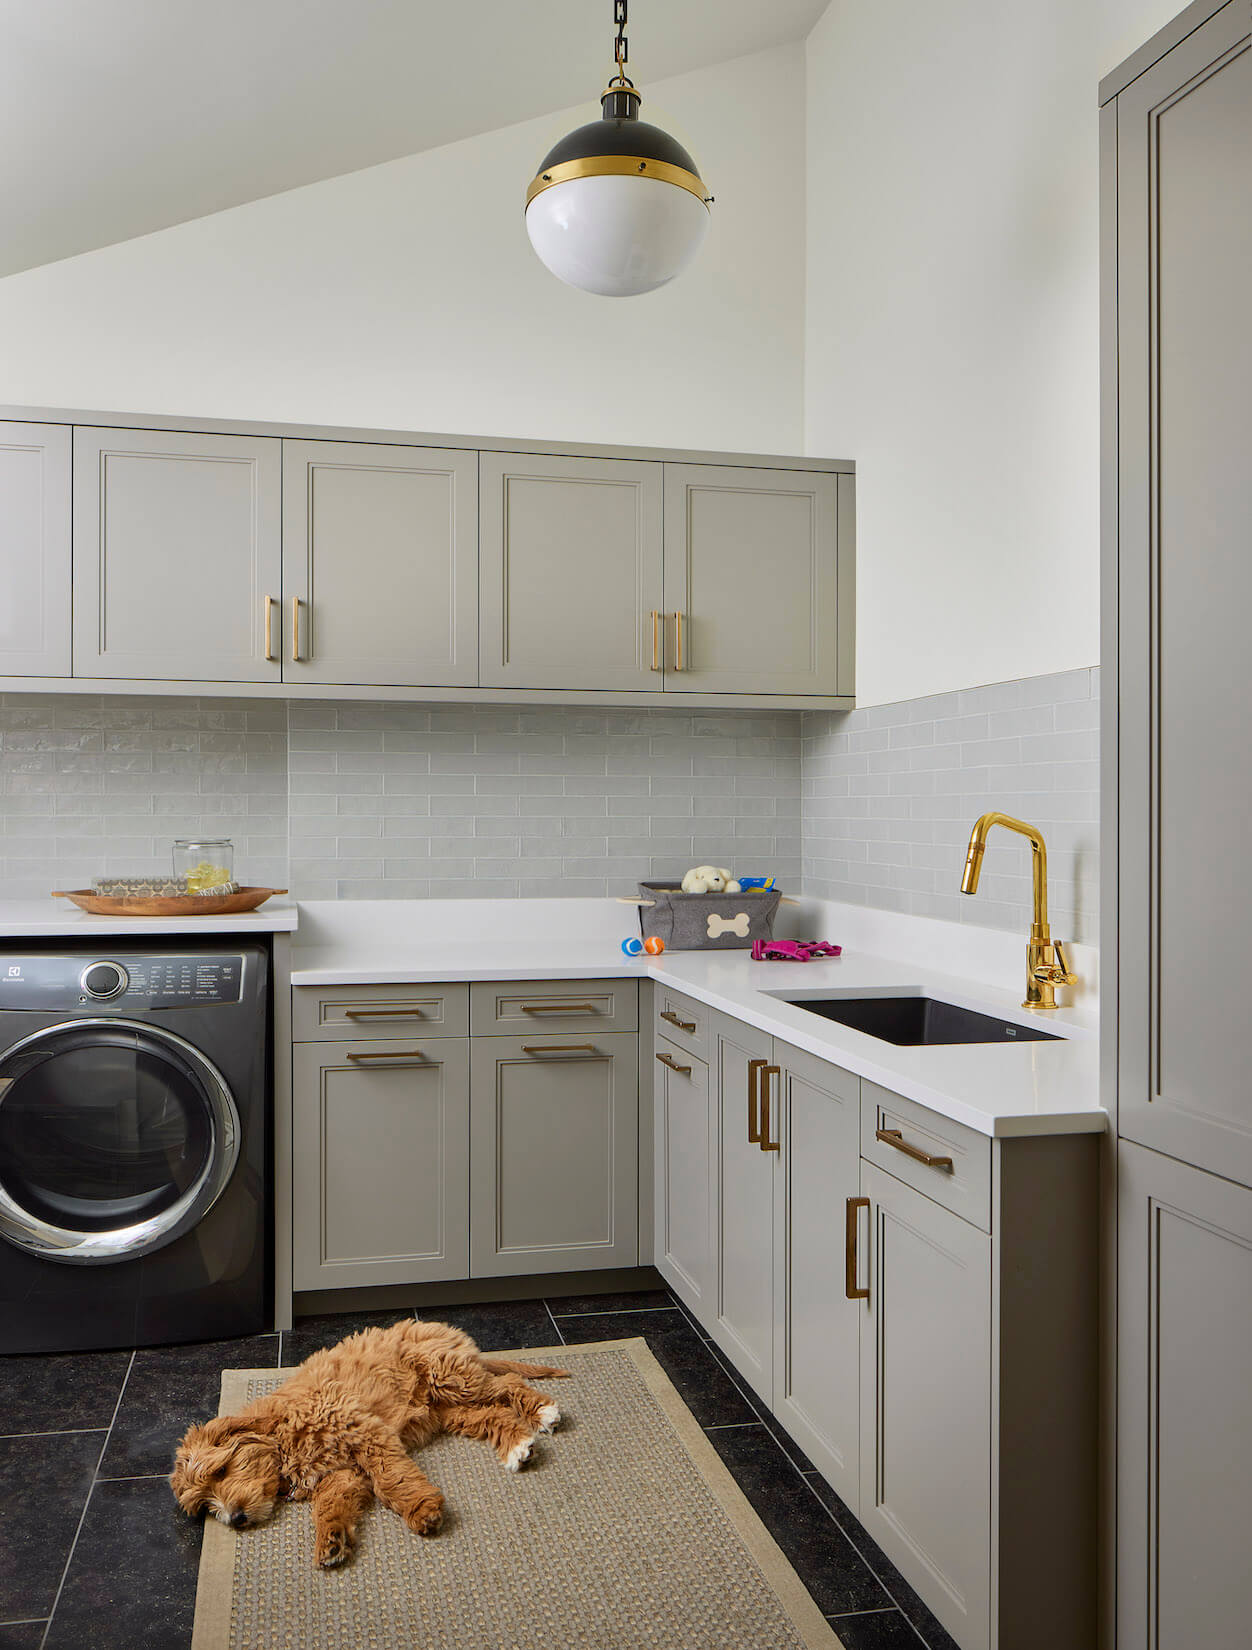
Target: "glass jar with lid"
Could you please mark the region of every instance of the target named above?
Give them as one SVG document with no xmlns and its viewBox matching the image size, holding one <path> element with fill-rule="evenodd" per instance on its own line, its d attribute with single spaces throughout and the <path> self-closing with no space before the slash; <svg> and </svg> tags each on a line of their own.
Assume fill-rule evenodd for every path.
<svg viewBox="0 0 1252 1650">
<path fill-rule="evenodd" d="M 184 838 L 175 840 L 173 850 L 173 872 L 176 877 L 186 877 L 190 893 L 200 893 L 216 889 L 233 882 L 233 844 L 230 839 Z"/>
</svg>

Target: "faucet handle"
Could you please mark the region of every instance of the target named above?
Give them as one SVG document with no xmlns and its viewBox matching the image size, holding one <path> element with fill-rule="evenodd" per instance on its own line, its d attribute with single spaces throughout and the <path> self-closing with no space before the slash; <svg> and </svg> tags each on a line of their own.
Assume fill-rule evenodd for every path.
<svg viewBox="0 0 1252 1650">
<path fill-rule="evenodd" d="M 1060 942 L 1050 942 L 1054 962 L 1041 964 L 1032 969 L 1032 976 L 1036 981 L 1057 986 L 1066 986 L 1078 983 L 1078 976 L 1070 971 Z"/>
</svg>

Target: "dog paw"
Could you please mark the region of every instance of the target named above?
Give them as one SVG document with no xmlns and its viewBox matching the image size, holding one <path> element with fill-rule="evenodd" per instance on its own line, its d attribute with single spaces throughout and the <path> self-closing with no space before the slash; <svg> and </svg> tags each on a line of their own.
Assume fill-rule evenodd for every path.
<svg viewBox="0 0 1252 1650">
<path fill-rule="evenodd" d="M 549 1434 L 560 1424 L 561 1416 L 558 1406 L 554 1403 L 548 1401 L 538 1410 L 539 1431 L 544 1434 Z"/>
<path fill-rule="evenodd" d="M 327 1569 L 342 1565 L 352 1554 L 352 1540 L 347 1530 L 332 1530 L 325 1533 L 319 1540 L 315 1556 L 316 1567 Z"/>
<path fill-rule="evenodd" d="M 415 1533 L 425 1536 L 433 1535 L 439 1528 L 442 1522 L 444 1503 L 442 1495 L 420 1502 L 405 1514 L 405 1522 Z"/>
<path fill-rule="evenodd" d="M 518 1472 L 531 1455 L 533 1446 L 533 1439 L 528 1438 L 520 1441 L 512 1446 L 503 1458 L 503 1463 L 506 1470 L 510 1472 Z"/>
</svg>

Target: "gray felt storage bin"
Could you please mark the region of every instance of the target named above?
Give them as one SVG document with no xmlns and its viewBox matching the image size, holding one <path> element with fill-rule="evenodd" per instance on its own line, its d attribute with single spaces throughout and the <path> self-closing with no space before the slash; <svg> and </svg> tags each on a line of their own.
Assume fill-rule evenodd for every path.
<svg viewBox="0 0 1252 1650">
<path fill-rule="evenodd" d="M 640 882 L 640 896 L 656 903 L 639 907 L 643 937 L 659 937 L 669 950 L 749 948 L 756 939 L 770 939 L 781 894 L 778 890 L 752 890 L 734 894 L 721 893 L 683 894 L 679 882 Z"/>
</svg>

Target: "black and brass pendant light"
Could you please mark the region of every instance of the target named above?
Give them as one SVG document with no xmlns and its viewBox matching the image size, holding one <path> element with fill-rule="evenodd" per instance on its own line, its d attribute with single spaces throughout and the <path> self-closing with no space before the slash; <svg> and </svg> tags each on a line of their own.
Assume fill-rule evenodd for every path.
<svg viewBox="0 0 1252 1650">
<path fill-rule="evenodd" d="M 708 227 L 711 198 L 688 151 L 664 130 L 639 120 L 640 95 L 627 75 L 627 0 L 614 0 L 616 70 L 601 98 L 602 118 L 572 131 L 548 152 L 527 191 L 526 224 L 531 243 L 543 263 L 565 283 L 603 296 L 640 295 L 663 285 L 687 268 L 702 243 Z"/>
</svg>

